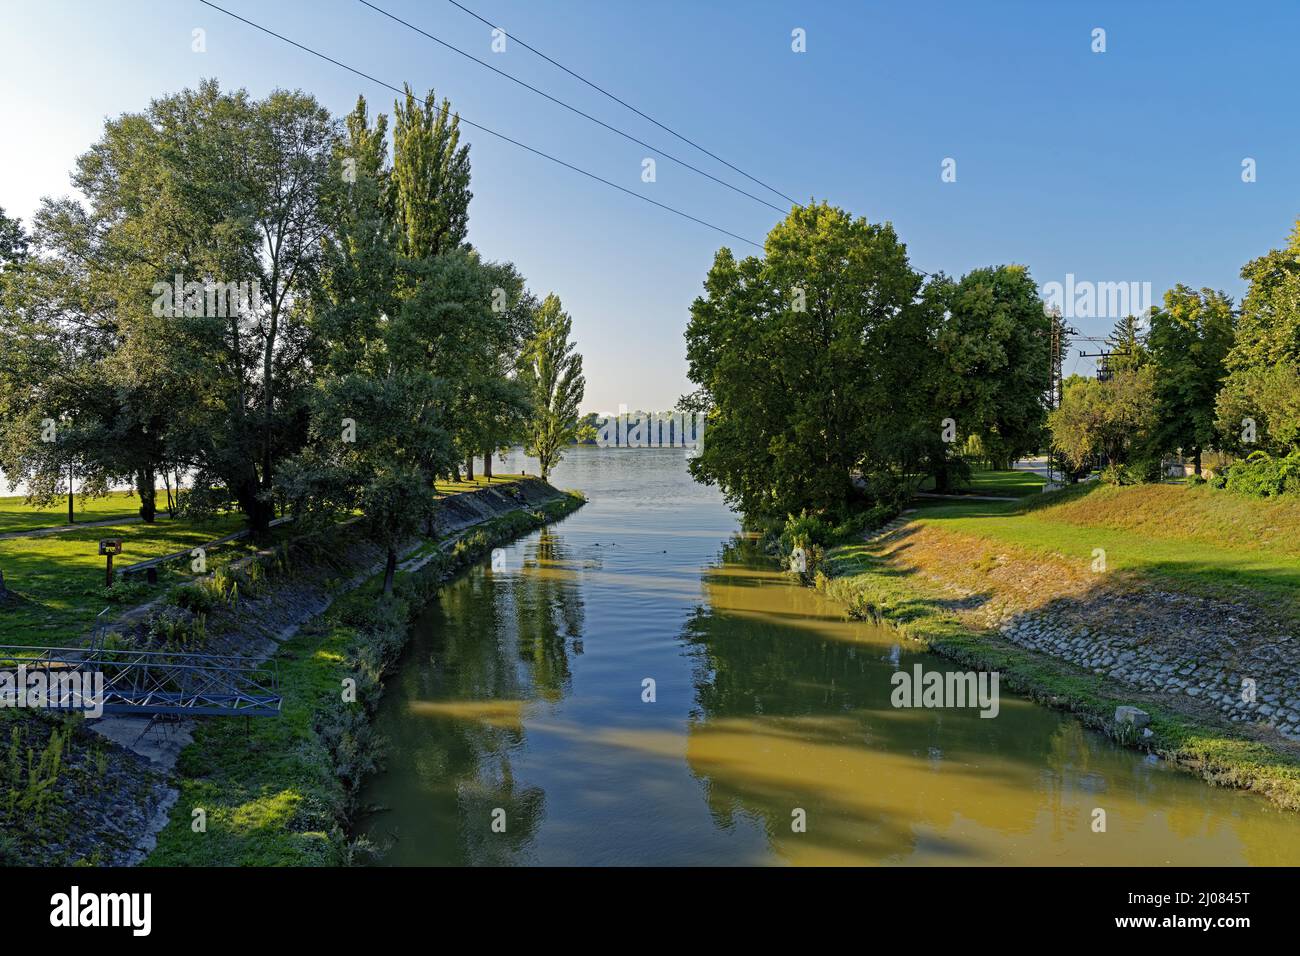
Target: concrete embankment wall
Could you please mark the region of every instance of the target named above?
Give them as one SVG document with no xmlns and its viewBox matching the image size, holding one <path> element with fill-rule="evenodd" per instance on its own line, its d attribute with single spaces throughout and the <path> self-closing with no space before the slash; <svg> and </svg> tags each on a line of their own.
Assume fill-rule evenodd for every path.
<svg viewBox="0 0 1300 956">
<path fill-rule="evenodd" d="M 383 571 L 385 554 L 354 526 L 341 533 L 337 549 L 326 561 L 293 568 L 291 574 L 268 585 L 261 594 L 241 599 L 238 608 L 213 626 L 206 651 L 241 654 L 264 660 L 274 657 L 281 644 L 294 638 L 303 627 L 327 612 L 335 600 L 361 586 Z M 496 518 L 561 500 L 566 495 L 534 477 L 446 497 L 440 501 L 434 538 L 419 537 L 407 543 L 400 555 L 407 569 L 416 569 L 439 551 L 429 547 L 432 539 L 446 547 L 460 536 Z M 141 736 L 145 721 L 129 717 L 105 717 L 88 725 L 118 745 L 119 760 L 147 761 L 151 771 L 172 774 L 182 751 L 193 743 L 198 723 L 190 719 Z M 143 861 L 152 850 L 180 794 L 169 784 L 151 797 L 147 822 L 132 840 L 132 850 L 111 863 L 130 865 Z"/>
</svg>

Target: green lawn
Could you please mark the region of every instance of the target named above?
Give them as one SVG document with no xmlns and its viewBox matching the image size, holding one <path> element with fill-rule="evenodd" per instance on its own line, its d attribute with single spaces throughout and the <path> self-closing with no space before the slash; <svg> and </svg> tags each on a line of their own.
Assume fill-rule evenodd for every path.
<svg viewBox="0 0 1300 956">
<path fill-rule="evenodd" d="M 953 489 L 953 493 L 964 494 L 1015 497 L 1023 497 L 1040 493 L 1045 482 L 1044 477 L 1031 471 L 1011 470 L 977 471 L 972 474 L 970 482 Z M 931 477 L 923 483 L 920 490 L 925 491 L 933 491 L 934 483 Z"/>
<path fill-rule="evenodd" d="M 1167 584 L 1220 595 L 1227 589 L 1242 585 L 1256 591 L 1266 602 L 1300 613 L 1300 501 L 1246 499 L 1204 486 L 1152 485 L 1116 487 L 1091 483 L 1017 502 L 920 502 L 916 521 L 942 525 L 943 529 L 994 539 L 1091 564 L 1094 549 L 1104 549 L 1108 570 L 1161 578 Z"/>
<path fill-rule="evenodd" d="M 478 490 L 489 487 L 498 487 L 515 481 L 525 476 L 514 474 L 495 474 L 490 482 L 481 475 L 477 475 L 472 481 L 463 479 L 459 482 L 449 481 L 440 481 L 436 483 L 435 488 L 437 495 L 442 496 Z"/>
<path fill-rule="evenodd" d="M 77 530 L 39 537 L 0 539 L 0 567 L 7 588 L 17 594 L 0 606 L 0 644 L 38 645 L 76 643 L 101 611 L 111 603 L 103 590 L 105 560 L 98 552 L 98 542 L 105 538 L 122 538 L 124 551 L 114 559 L 117 568 L 159 556 L 194 548 L 244 528 L 243 515 L 233 514 L 202 522 L 160 516 L 154 526 L 132 523 Z M 149 600 L 167 587 L 191 576 L 186 561 L 160 569 L 160 584 L 156 589 L 140 583 L 115 596 L 122 609 Z M 436 490 L 440 497 L 473 491 L 490 485 L 480 477 L 472 481 L 438 483 Z M 234 557 L 247 552 L 249 545 L 240 541 L 209 556 L 209 571 Z M 34 522 L 51 513 L 22 509 L 21 499 L 4 499 L 0 504 L 10 507 L 10 512 L 0 512 L 0 520 L 10 513 Z M 121 514 L 122 504 L 136 501 L 120 495 L 88 503 L 101 508 L 94 520 L 111 517 L 110 500 Z M 504 487 L 520 476 L 505 475 L 494 477 L 490 487 Z M 272 530 L 274 538 L 290 533 L 291 525 Z"/>
<path fill-rule="evenodd" d="M 39 508 L 25 503 L 24 497 L 0 497 L 0 534 L 38 530 L 67 524 L 67 498 L 62 498 L 51 506 Z M 78 496 L 75 500 L 75 516 L 77 522 L 87 522 L 134 517 L 138 515 L 139 501 L 132 492 L 118 491 L 101 498 L 87 499 Z M 159 500 L 165 503 L 165 492 Z"/>
<path fill-rule="evenodd" d="M 118 567 L 205 544 L 242 528 L 242 516 L 230 515 L 203 522 L 162 519 L 152 526 L 138 523 L 84 529 L 56 535 L 0 540 L 0 571 L 4 572 L 6 587 L 16 594 L 0 606 L 0 644 L 60 644 L 77 640 L 108 602 L 99 592 L 104 586 L 105 559 L 98 554 L 98 542 L 104 538 L 122 538 L 124 551 L 114 559 Z M 144 591 L 133 603 L 147 601 L 152 591 Z"/>
</svg>

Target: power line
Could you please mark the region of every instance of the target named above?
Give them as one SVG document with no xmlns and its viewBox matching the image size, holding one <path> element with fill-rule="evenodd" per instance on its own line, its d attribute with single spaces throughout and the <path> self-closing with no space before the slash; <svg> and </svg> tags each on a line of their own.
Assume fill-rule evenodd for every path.
<svg viewBox="0 0 1300 956">
<path fill-rule="evenodd" d="M 454 6 L 483 23 L 494 29 L 498 29 L 509 38 L 566 73 L 663 130 L 757 184 L 797 206 L 803 205 L 792 198 L 734 165 L 690 139 L 651 117 L 625 101 L 553 59 L 503 28 L 499 27 L 455 0 L 447 0 Z"/>
<path fill-rule="evenodd" d="M 731 232 L 721 227 L 628 189 L 587 170 L 581 168 L 494 130 L 471 121 L 456 113 L 457 119 L 465 124 L 585 176 L 653 205 L 742 242 L 762 248 L 762 244 Z M 405 97 L 407 92 L 362 71 L 234 13 L 208 0 L 197 1 L 279 40 L 387 89 Z M 448 110 L 445 106 L 441 113 L 445 117 Z"/>
<path fill-rule="evenodd" d="M 451 44 L 413 24 L 366 0 L 358 0 L 361 4 L 423 36 L 566 109 L 634 143 L 660 154 L 666 158 L 710 180 L 751 199 L 783 215 L 785 210 L 690 163 L 642 140 L 526 82 Z"/>
</svg>

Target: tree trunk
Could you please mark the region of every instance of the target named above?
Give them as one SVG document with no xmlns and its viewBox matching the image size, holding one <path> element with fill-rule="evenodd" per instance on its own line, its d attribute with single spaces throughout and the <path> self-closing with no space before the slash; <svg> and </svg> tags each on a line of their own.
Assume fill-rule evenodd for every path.
<svg viewBox="0 0 1300 956">
<path fill-rule="evenodd" d="M 459 464 L 453 465 L 452 474 L 452 480 L 457 483 L 461 481 L 461 474 Z"/>
<path fill-rule="evenodd" d="M 257 541 L 264 541 L 268 538 L 273 509 L 271 505 L 260 497 L 260 484 L 255 475 L 247 478 L 237 487 L 236 498 L 247 520 L 251 535 Z"/>
<path fill-rule="evenodd" d="M 136 483 L 140 502 L 139 513 L 144 523 L 149 524 L 154 523 L 156 515 L 156 487 L 155 473 L 152 467 L 146 467 L 138 471 Z"/>
<path fill-rule="evenodd" d="M 393 586 L 397 562 L 397 551 L 393 548 L 389 548 L 387 554 L 383 591 L 384 597 L 391 597 L 393 590 Z"/>
<path fill-rule="evenodd" d="M 469 481 L 474 481 L 474 461 L 472 453 L 468 454 L 465 462 L 466 480 Z"/>
<path fill-rule="evenodd" d="M 1193 456 L 1194 477 L 1200 478 L 1202 471 L 1202 451 L 1199 447 L 1195 449 Z"/>
<path fill-rule="evenodd" d="M 483 453 L 483 476 L 490 482 L 493 476 L 493 470 L 492 453 L 491 449 L 485 449 Z"/>
<path fill-rule="evenodd" d="M 935 493 L 940 494 L 945 494 L 949 493 L 951 487 L 949 462 L 946 458 L 940 461 L 939 466 L 935 472 Z"/>
</svg>

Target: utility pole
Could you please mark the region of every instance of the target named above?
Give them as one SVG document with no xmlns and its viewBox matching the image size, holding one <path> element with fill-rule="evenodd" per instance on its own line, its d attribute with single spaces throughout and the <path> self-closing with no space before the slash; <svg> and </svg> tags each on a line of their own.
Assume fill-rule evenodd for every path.
<svg viewBox="0 0 1300 956">
<path fill-rule="evenodd" d="M 1113 374 L 1109 366 L 1109 361 L 1111 357 L 1131 354 L 1129 350 L 1112 350 L 1093 353 L 1079 352 L 1079 358 L 1098 358 L 1096 377 L 1099 382 L 1104 382 L 1112 378 Z"/>
</svg>

